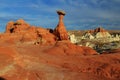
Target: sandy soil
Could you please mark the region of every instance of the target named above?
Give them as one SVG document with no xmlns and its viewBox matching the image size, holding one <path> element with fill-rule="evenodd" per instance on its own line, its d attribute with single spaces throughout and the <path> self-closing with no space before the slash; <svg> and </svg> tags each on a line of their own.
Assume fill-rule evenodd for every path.
<svg viewBox="0 0 120 80">
<path fill-rule="evenodd" d="M 26 44 L 10 44 L 0 42 L 0 76 L 1 80 L 120 80 L 120 48 L 119 50 L 111 51 L 106 54 L 98 55 L 87 55 L 75 54 L 63 55 L 57 51 L 58 52 L 55 54 L 50 53 L 52 52 L 45 52 L 50 49 L 54 47 L 53 45 L 49 46 L 45 46 Z M 54 50 L 55 51 L 56 53 L 56 50 Z M 61 48 L 60 50 L 62 50 Z M 2 79 L 3 78 L 5 79 Z"/>
</svg>

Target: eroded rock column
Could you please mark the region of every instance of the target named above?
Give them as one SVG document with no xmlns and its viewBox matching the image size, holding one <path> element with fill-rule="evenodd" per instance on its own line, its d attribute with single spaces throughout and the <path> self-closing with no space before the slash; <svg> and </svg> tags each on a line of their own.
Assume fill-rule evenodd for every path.
<svg viewBox="0 0 120 80">
<path fill-rule="evenodd" d="M 59 21 L 57 26 L 54 31 L 54 34 L 57 36 L 58 40 L 68 40 L 68 34 L 64 25 L 63 18 L 64 20 L 65 12 L 63 11 L 59 11 L 61 10 L 57 11 L 57 12 L 59 16 Z"/>
</svg>

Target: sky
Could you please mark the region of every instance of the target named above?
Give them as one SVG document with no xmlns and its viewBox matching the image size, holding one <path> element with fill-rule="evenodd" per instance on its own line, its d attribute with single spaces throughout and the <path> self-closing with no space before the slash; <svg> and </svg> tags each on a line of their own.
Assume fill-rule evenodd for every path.
<svg viewBox="0 0 120 80">
<path fill-rule="evenodd" d="M 79 30 L 94 29 L 100 26 L 101 26 L 106 29 L 115 30 L 120 30 L 120 0 L 0 0 L 0 32 L 4 32 L 5 30 L 6 25 L 10 20 L 15 21 L 22 18 L 23 19 L 30 24 L 36 26 L 41 26 L 45 28 L 50 28 L 54 29 L 58 23 L 58 16 L 56 12 L 56 10 L 64 10 L 66 13 L 64 20 L 65 25 L 68 30 Z"/>
</svg>

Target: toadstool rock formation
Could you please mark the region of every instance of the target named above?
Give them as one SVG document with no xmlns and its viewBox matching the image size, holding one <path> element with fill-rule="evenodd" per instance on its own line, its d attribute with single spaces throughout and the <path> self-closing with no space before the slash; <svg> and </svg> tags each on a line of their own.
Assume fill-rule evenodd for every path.
<svg viewBox="0 0 120 80">
<path fill-rule="evenodd" d="M 64 25 L 63 19 L 65 15 L 65 12 L 60 10 L 58 11 L 57 12 L 59 16 L 59 22 L 57 26 L 54 31 L 54 33 L 58 38 L 58 40 L 68 40 L 68 35 Z"/>
</svg>

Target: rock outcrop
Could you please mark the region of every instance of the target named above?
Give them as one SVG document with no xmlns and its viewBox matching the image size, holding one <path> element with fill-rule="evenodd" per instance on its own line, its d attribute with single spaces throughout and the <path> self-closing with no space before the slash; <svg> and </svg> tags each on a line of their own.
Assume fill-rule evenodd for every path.
<svg viewBox="0 0 120 80">
<path fill-rule="evenodd" d="M 53 54 L 56 55 L 54 54 L 60 55 L 97 55 L 98 53 L 94 50 L 88 47 L 80 46 L 75 45 L 68 41 L 60 41 L 56 43 L 53 47 L 46 50 L 45 49 L 45 53 L 52 54 Z M 58 54 L 58 53 L 59 53 L 60 54 Z"/>
<path fill-rule="evenodd" d="M 87 32 L 92 34 L 100 32 L 108 32 L 106 30 L 101 27 L 99 27 L 93 30 L 88 30 Z"/>
<path fill-rule="evenodd" d="M 93 30 L 91 34 L 95 35 L 95 38 L 107 38 L 111 37 L 110 33 L 106 30 L 101 27 L 96 28 L 95 30 Z"/>
<path fill-rule="evenodd" d="M 120 37 L 119 34 L 113 35 L 111 34 L 106 30 L 100 27 L 99 28 L 95 28 L 97 29 L 87 31 L 82 37 L 82 39 L 89 39 L 101 41 L 106 43 L 107 42 L 120 41 Z"/>
<path fill-rule="evenodd" d="M 85 38 L 88 39 L 92 39 L 105 38 L 110 38 L 111 36 L 111 34 L 107 31 L 101 27 L 97 28 L 93 30 L 89 30 L 84 34 L 82 38 L 85 39 Z"/>
<path fill-rule="evenodd" d="M 57 36 L 58 40 L 68 40 L 68 34 L 65 28 L 64 24 L 63 19 L 65 15 L 65 12 L 63 11 L 57 11 L 57 12 L 59 16 L 59 22 L 57 26 L 54 31 L 54 34 Z"/>
<path fill-rule="evenodd" d="M 82 35 L 82 39 L 94 39 L 95 37 L 90 33 L 85 33 L 83 37 Z"/>
<path fill-rule="evenodd" d="M 9 33 L 15 33 L 26 30 L 26 29 L 30 28 L 30 25 L 23 20 L 24 19 L 20 19 L 15 22 L 11 21 L 9 22 L 8 23 L 6 27 L 6 31 L 4 32 Z"/>
<path fill-rule="evenodd" d="M 7 23 L 9 24 L 7 24 L 5 33 L 2 35 L 1 34 L 1 38 L 6 40 L 10 42 L 10 40 L 13 42 L 28 42 L 34 44 L 34 43 L 37 44 L 49 44 L 49 43 L 51 44 L 55 42 L 56 40 L 56 36 L 47 29 L 40 27 L 32 26 L 24 21 L 23 19 L 19 19 L 21 20 L 17 20 L 16 22 L 11 21 Z"/>
<path fill-rule="evenodd" d="M 7 40 L 7 37 L 10 41 L 10 38 L 13 42 L 16 41 L 20 41 L 24 42 L 29 41 L 35 42 L 35 44 L 44 43 L 55 43 L 55 41 L 62 40 L 69 40 L 68 38 L 68 34 L 65 28 L 63 20 L 65 13 L 66 12 L 61 11 L 57 11 L 57 12 L 59 16 L 59 22 L 57 26 L 54 30 L 42 28 L 43 27 L 38 27 L 32 26 L 24 21 L 23 19 L 20 19 L 15 22 L 11 21 L 7 23 L 9 24 L 7 24 L 5 34 L 2 35 L 2 39 L 4 36 L 4 40 L 6 38 Z"/>
<path fill-rule="evenodd" d="M 97 34 L 96 32 L 95 38 L 110 38 L 111 36 L 109 32 L 98 32 Z"/>
<path fill-rule="evenodd" d="M 14 30 L 12 30 L 14 22 L 12 21 L 8 22 L 7 24 L 5 33 L 10 33 Z"/>
<path fill-rule="evenodd" d="M 69 34 L 69 38 L 72 43 L 77 43 L 77 40 L 74 34 Z"/>
</svg>

